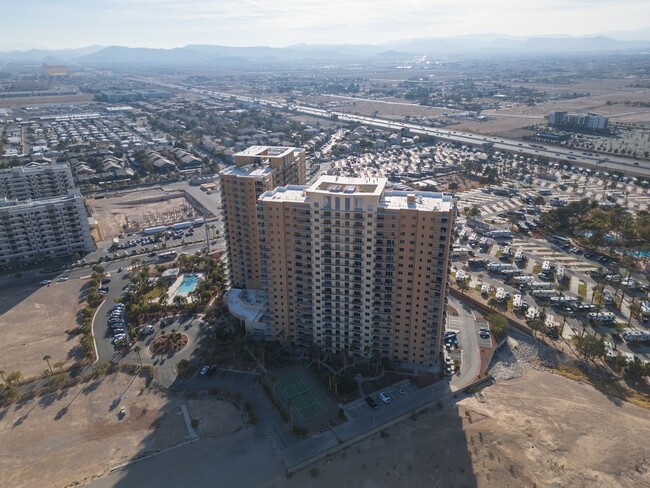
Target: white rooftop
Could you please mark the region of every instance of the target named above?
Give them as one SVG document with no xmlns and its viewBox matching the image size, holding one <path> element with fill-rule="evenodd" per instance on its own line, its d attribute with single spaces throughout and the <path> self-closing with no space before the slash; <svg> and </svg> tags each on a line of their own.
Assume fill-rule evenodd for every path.
<svg viewBox="0 0 650 488">
<path fill-rule="evenodd" d="M 387 209 L 396 209 L 405 208 L 430 211 L 443 212 L 449 212 L 453 205 L 452 197 L 441 193 L 427 192 L 408 192 L 397 191 L 393 192 L 386 192 L 383 199 L 380 202 L 380 206 Z"/>
<path fill-rule="evenodd" d="M 333 194 L 373 194 L 379 196 L 384 190 L 388 182 L 387 178 L 369 178 L 343 177 L 331 175 L 323 175 L 307 189 L 308 192 L 313 192 Z"/>
<path fill-rule="evenodd" d="M 267 294 L 259 290 L 247 289 L 246 290 L 233 288 L 228 293 L 228 301 L 229 311 L 242 320 L 253 322 L 259 322 L 266 311 L 267 305 Z"/>
<path fill-rule="evenodd" d="M 305 187 L 297 185 L 291 185 L 283 187 L 278 187 L 271 191 L 264 192 L 259 198 L 258 201 L 284 201 L 303 202 L 307 202 L 308 198 L 305 192 Z"/>
<path fill-rule="evenodd" d="M 241 177 L 259 177 L 264 176 L 269 174 L 274 170 L 270 166 L 264 165 L 265 166 L 249 165 L 244 166 L 231 166 L 224 169 L 220 171 L 220 175 L 231 175 Z"/>
</svg>

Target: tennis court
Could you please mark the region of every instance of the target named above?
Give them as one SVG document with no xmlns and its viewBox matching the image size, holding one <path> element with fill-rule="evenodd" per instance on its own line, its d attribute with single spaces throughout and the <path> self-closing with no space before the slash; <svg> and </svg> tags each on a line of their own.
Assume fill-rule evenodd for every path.
<svg viewBox="0 0 650 488">
<path fill-rule="evenodd" d="M 278 380 L 277 384 L 286 402 L 291 401 L 293 410 L 301 421 L 304 421 L 322 414 L 327 411 L 327 407 L 321 400 L 315 392 L 313 387 L 307 382 L 301 373 L 293 373 Z"/>
</svg>

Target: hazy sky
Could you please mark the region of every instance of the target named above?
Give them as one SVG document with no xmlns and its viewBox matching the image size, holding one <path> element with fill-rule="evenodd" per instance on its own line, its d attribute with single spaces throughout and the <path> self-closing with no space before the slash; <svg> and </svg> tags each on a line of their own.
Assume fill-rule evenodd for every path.
<svg viewBox="0 0 650 488">
<path fill-rule="evenodd" d="M 95 44 L 147 47 L 179 47 L 187 44 L 254 45 L 284 46 L 299 43 L 378 43 L 406 38 L 447 36 L 484 33 L 498 33 L 516 35 L 584 35 L 616 30 L 632 30 L 650 26 L 650 0 L 0 0 L 0 49 L 33 47 L 56 48 L 82 47 Z"/>
</svg>

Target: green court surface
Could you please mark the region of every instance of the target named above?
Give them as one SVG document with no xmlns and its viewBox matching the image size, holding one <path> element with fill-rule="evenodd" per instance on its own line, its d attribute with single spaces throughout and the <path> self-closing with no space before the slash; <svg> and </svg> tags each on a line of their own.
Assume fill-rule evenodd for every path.
<svg viewBox="0 0 650 488">
<path fill-rule="evenodd" d="M 327 411 L 327 407 L 318 397 L 301 373 L 294 373 L 280 379 L 277 383 L 287 404 L 291 400 L 293 410 L 301 421 L 304 421 L 319 415 Z"/>
</svg>

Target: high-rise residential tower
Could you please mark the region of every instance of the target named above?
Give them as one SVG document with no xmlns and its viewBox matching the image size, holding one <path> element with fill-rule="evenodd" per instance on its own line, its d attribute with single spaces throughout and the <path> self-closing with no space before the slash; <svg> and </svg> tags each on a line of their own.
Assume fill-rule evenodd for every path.
<svg viewBox="0 0 650 488">
<path fill-rule="evenodd" d="M 267 337 L 289 339 L 302 344 L 313 342 L 333 351 L 347 350 L 352 353 L 368 356 L 374 352 L 394 361 L 427 368 L 433 366 L 441 352 L 454 213 L 452 197 L 440 193 L 387 191 L 387 179 L 346 178 L 323 175 L 310 187 L 287 185 L 264 193 L 259 197 L 258 214 L 262 290 L 267 301 L 266 314 L 257 316 L 258 321 L 264 322 Z"/>
<path fill-rule="evenodd" d="M 225 220 L 225 236 L 228 248 L 230 279 L 232 288 L 259 289 L 262 283 L 257 214 L 257 200 L 261 194 L 278 186 L 306 184 L 305 149 L 289 147 L 253 146 L 233 156 L 235 165 L 220 171 L 221 189 Z"/>
</svg>

